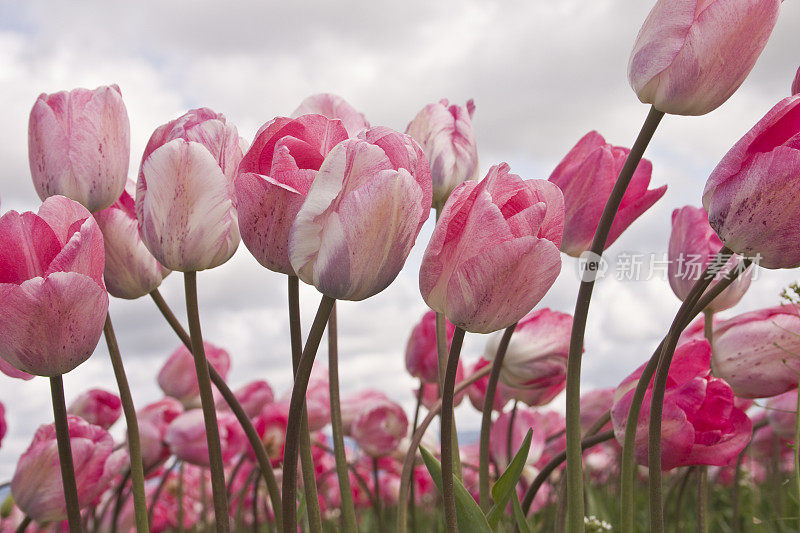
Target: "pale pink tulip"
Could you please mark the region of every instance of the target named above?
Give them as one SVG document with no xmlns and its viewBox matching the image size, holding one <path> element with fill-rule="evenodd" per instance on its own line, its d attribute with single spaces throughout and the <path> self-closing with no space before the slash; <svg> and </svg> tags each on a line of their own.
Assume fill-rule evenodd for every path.
<svg viewBox="0 0 800 533">
<path fill-rule="evenodd" d="M 351 429 L 352 436 L 364 452 L 373 457 L 381 457 L 389 454 L 397 448 L 400 442 L 407 435 L 409 423 L 405 413 L 400 405 L 392 401 L 383 400 L 374 402 L 365 407 L 353 423 Z"/>
<path fill-rule="evenodd" d="M 800 93 L 800 69 L 799 67 L 792 85 L 791 90 L 791 94 L 794 95 Z"/>
<path fill-rule="evenodd" d="M 54 196 L 45 200 L 37 213 L 8 211 L 0 219 L 0 353 L 5 360 L 20 371 L 43 376 L 56 376 L 69 372 L 91 356 L 102 333 L 108 307 L 108 296 L 103 283 L 104 251 L 102 234 L 93 217 L 83 206 L 62 196 Z"/>
<path fill-rule="evenodd" d="M 745 313 L 722 322 L 715 327 L 713 336 L 714 350 L 712 364 L 715 375 L 727 381 L 740 398 L 760 398 L 774 396 L 788 391 L 797 386 L 800 369 L 800 350 L 800 307 L 785 305 Z"/>
<path fill-rule="evenodd" d="M 203 413 L 201 409 L 193 409 L 181 414 L 170 423 L 167 429 L 164 440 L 169 446 L 173 454 L 183 461 L 200 466 L 209 466 L 209 456 L 207 439 Z M 232 413 L 218 412 L 217 417 L 223 461 L 227 462 L 244 450 L 245 438 L 238 421 Z"/>
<path fill-rule="evenodd" d="M 474 382 L 468 389 L 468 393 L 470 401 L 475 409 L 482 412 L 489 379 L 489 374 Z M 507 403 L 514 398 L 516 390 L 498 381 L 492 409 L 501 413 Z M 486 366 L 491 363 L 485 359 L 480 357 L 467 373 L 467 378 L 473 375 Z"/>
<path fill-rule="evenodd" d="M 793 442 L 795 437 L 798 393 L 796 389 L 771 398 L 765 404 L 768 422 L 774 433 L 783 439 Z"/>
<path fill-rule="evenodd" d="M 166 395 L 177 399 L 187 408 L 198 407 L 200 402 L 198 384 L 193 355 L 185 345 L 180 345 L 170 356 L 159 372 L 157 379 L 159 386 Z M 230 356 L 227 351 L 209 342 L 204 341 L 205 354 L 208 361 L 224 379 L 227 375 L 231 365 Z"/>
<path fill-rule="evenodd" d="M 554 170 L 549 179 L 563 191 L 565 206 L 565 221 L 561 250 L 571 256 L 578 257 L 590 247 L 606 203 L 630 150 L 624 147 L 611 145 L 597 131 L 591 131 L 579 140 Z M 642 159 L 633 175 L 616 215 L 606 242 L 606 248 L 612 245 L 623 232 L 640 216 L 665 194 L 666 186 L 648 191 L 652 170 L 652 163 L 646 159 Z"/>
<path fill-rule="evenodd" d="M 681 115 L 703 115 L 722 105 L 738 88 L 749 74 L 767 42 L 778 17 L 781 0 L 658 0 L 640 30 L 629 61 L 628 74 L 631 85 L 642 102 L 652 104 L 662 112 Z"/>
<path fill-rule="evenodd" d="M 112 85 L 90 90 L 81 88 L 50 94 L 40 94 L 30 113 L 28 141 L 30 167 L 35 189 L 42 200 L 54 195 L 63 195 L 80 203 L 93 213 L 112 205 L 124 188 L 128 170 L 130 153 L 130 131 L 128 115 L 118 86 Z"/>
<path fill-rule="evenodd" d="M 240 404 L 249 418 L 253 418 L 262 412 L 263 408 L 274 401 L 274 393 L 269 383 L 263 380 L 257 380 L 249 383 L 236 390 L 234 394 L 237 400 Z M 217 409 L 225 411 L 230 409 L 227 403 L 224 399 L 220 398 L 217 402 Z"/>
<path fill-rule="evenodd" d="M 289 402 L 275 402 L 265 406 L 262 411 L 254 420 L 254 426 L 259 435 L 273 466 L 280 465 L 283 459 L 286 434 L 286 429 L 288 424 Z M 255 456 L 251 448 L 247 446 L 246 453 L 251 460 L 255 460 Z"/>
<path fill-rule="evenodd" d="M 235 202 L 234 180 L 246 143 L 238 135 L 236 127 L 227 123 L 225 117 L 205 108 L 190 111 L 178 118 L 156 129 L 146 146 L 140 168 L 135 201 L 140 234 L 145 245 L 160 263 L 169 269 L 185 272 L 203 270 L 221 265 L 233 255 L 240 240 Z"/>
<path fill-rule="evenodd" d="M 365 389 L 341 397 L 340 402 L 340 407 L 343 431 L 344 435 L 350 435 L 353 422 L 357 419 L 361 412 L 373 404 L 382 401 L 388 401 L 389 399 L 384 393 L 373 389 Z"/>
<path fill-rule="evenodd" d="M 326 93 L 321 93 L 310 96 L 303 100 L 299 106 L 292 114 L 292 118 L 296 118 L 308 114 L 318 114 L 331 119 L 339 119 L 350 137 L 355 137 L 370 127 L 369 123 L 363 114 L 359 112 L 342 97 L 334 94 Z"/>
<path fill-rule="evenodd" d="M 291 229 L 289 251 L 292 266 L 301 279 L 329 297 L 348 300 L 363 300 L 385 289 L 399 273 L 430 210 L 431 182 L 427 162 L 418 145 L 408 136 L 383 127 L 363 131 L 359 138 L 341 142 L 326 156 Z"/>
<path fill-rule="evenodd" d="M 800 209 L 800 196 L 793 193 L 800 184 L 800 94 L 783 100 L 774 107 L 727 153 L 708 179 L 703 194 L 703 204 L 709 214 L 709 222 L 726 246 L 735 252 L 755 259 L 760 266 L 767 268 L 792 268 L 800 266 L 800 233 L 795 215 Z"/>
<path fill-rule="evenodd" d="M 428 383 L 438 383 L 439 378 L 438 357 L 436 342 L 436 328 L 435 321 L 436 313 L 428 310 L 413 329 L 406 346 L 405 365 L 410 375 Z M 445 328 L 448 352 L 455 328 L 456 327 L 445 318 Z"/>
<path fill-rule="evenodd" d="M 309 430 L 313 432 L 318 431 L 325 427 L 330 421 L 330 388 L 327 368 L 321 365 L 316 365 L 312 370 L 307 389 L 306 398 L 306 402 Z M 291 396 L 289 391 L 287 391 L 286 401 L 290 400 Z"/>
<path fill-rule="evenodd" d="M 485 179 L 479 182 L 468 181 L 456 188 L 443 209 L 423 258 L 419 276 L 421 293 L 429 307 L 444 314 L 453 324 L 470 332 L 487 333 L 507 327 L 520 319 L 533 308 L 550 288 L 560 272 L 561 262 L 559 251 L 564 221 L 564 199 L 558 187 L 544 180 L 525 180 L 511 173 L 509 166 L 504 163 L 490 169 Z"/>
<path fill-rule="evenodd" d="M 115 394 L 102 389 L 90 389 L 79 396 L 71 403 L 68 409 L 69 414 L 80 417 L 87 422 L 101 427 L 107 430 L 119 419 L 122 413 L 122 406 L 120 398 Z"/>
<path fill-rule="evenodd" d="M 447 99 L 443 99 L 436 103 L 428 104 L 419 112 L 407 127 L 406 132 L 420 144 L 430 165 L 433 189 L 433 206 L 443 206 L 453 189 L 464 181 L 477 179 L 479 170 L 477 148 L 471 119 L 475 109 L 474 101 L 468 100 L 465 106 L 450 105 Z"/>
<path fill-rule="evenodd" d="M 602 417 L 609 412 L 612 406 L 615 388 L 606 388 L 604 389 L 594 389 L 581 395 L 580 400 L 580 424 L 583 435 Z M 600 430 L 611 429 L 611 422 Z"/>
<path fill-rule="evenodd" d="M 528 431 L 532 429 L 532 439 L 526 463 L 531 464 L 535 463 L 540 459 L 545 447 L 546 434 L 544 430 L 542 415 L 531 408 L 518 407 L 513 417 L 513 425 L 511 431 L 511 458 L 513 458 L 519 449 Z M 508 447 L 508 438 L 512 415 L 510 411 L 501 413 L 493 423 L 490 432 L 490 452 L 493 460 L 500 470 L 504 471 L 509 462 Z"/>
<path fill-rule="evenodd" d="M 19 458 L 11 484 L 11 490 L 15 502 L 25 514 L 38 522 L 53 522 L 65 519 L 67 514 L 54 424 L 39 427 L 26 453 Z M 109 482 L 120 472 L 127 462 L 127 454 L 125 450 L 114 451 L 114 442 L 110 434 L 101 427 L 90 424 L 75 416 L 68 416 L 68 424 L 72 454 L 77 484 L 79 506 L 83 508 L 94 502 L 95 498 L 108 487 Z"/>
<path fill-rule="evenodd" d="M 169 447 L 165 441 L 166 432 L 171 422 L 183 412 L 183 407 L 179 401 L 169 397 L 164 398 L 141 409 L 137 413 L 137 420 L 139 425 L 143 464 L 146 471 L 150 471 L 168 459 L 171 454 Z"/>
</svg>

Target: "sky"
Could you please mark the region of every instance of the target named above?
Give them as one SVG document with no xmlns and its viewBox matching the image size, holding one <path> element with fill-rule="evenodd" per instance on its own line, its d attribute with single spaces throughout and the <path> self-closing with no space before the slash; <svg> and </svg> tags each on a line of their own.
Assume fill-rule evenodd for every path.
<svg viewBox="0 0 800 533">
<path fill-rule="evenodd" d="M 131 177 L 135 177 L 143 149 L 153 129 L 194 107 L 205 106 L 225 114 L 248 142 L 262 123 L 293 111 L 304 97 L 319 92 L 339 93 L 374 124 L 402 130 L 424 105 L 446 97 L 456 104 L 475 99 L 474 123 L 483 177 L 490 166 L 505 161 L 523 178 L 545 178 L 580 137 L 595 128 L 611 143 L 630 147 L 648 111 L 627 84 L 627 60 L 636 35 L 653 2 L 629 0 L 489 1 L 484 0 L 377 2 L 169 1 L 112 2 L 0 1 L 0 97 L 5 125 L 0 130 L 0 210 L 36 210 L 40 203 L 31 182 L 27 154 L 27 123 L 31 106 L 40 93 L 118 83 L 131 120 Z M 651 188 L 668 184 L 667 194 L 606 252 L 612 259 L 624 254 L 661 258 L 667 249 L 671 210 L 686 205 L 698 205 L 707 176 L 731 146 L 774 105 L 787 95 L 799 63 L 798 30 L 800 3 L 785 2 L 773 36 L 746 82 L 726 104 L 704 117 L 665 117 L 646 154 L 654 166 Z M 201 317 L 205 339 L 229 350 L 233 361 L 229 382 L 234 388 L 256 378 L 267 379 L 280 396 L 291 384 L 285 276 L 265 270 L 240 246 L 232 260 L 198 276 Z M 434 225 L 428 220 L 403 270 L 390 288 L 363 302 L 342 302 L 339 307 L 341 386 L 344 394 L 367 387 L 380 389 L 412 411 L 414 381 L 404 370 L 404 353 L 409 331 L 426 310 L 417 282 L 421 257 Z M 648 280 L 620 281 L 613 270 L 597 284 L 587 327 L 582 380 L 583 389 L 614 386 L 651 354 L 680 304 L 660 272 Z M 137 407 L 161 398 L 154 375 L 179 342 L 148 299 L 111 301 L 111 312 Z M 52 421 L 48 382 L 42 377 L 25 383 L 0 375 L 0 400 L 5 406 L 9 430 L 0 450 L 0 484 L 11 477 L 17 456 L 27 447 L 37 426 Z M 90 360 L 64 378 L 68 401 L 91 387 L 116 388 L 103 340 Z M 723 316 L 778 304 L 780 289 L 800 277 L 796 271 L 760 271 L 741 303 Z M 539 306 L 572 313 L 578 286 L 578 262 L 564 255 L 562 274 Z M 161 292 L 185 323 L 182 279 L 178 272 L 165 279 Z M 309 328 L 320 296 L 313 287 L 303 287 L 300 294 L 304 328 Z M 471 363 L 483 352 L 486 336 L 467 334 L 462 358 Z M 456 411 L 460 430 L 475 430 L 480 421 L 468 401 Z M 124 424 L 118 422 L 113 434 L 121 438 Z M 563 396 L 553 406 L 563 409 Z"/>
</svg>

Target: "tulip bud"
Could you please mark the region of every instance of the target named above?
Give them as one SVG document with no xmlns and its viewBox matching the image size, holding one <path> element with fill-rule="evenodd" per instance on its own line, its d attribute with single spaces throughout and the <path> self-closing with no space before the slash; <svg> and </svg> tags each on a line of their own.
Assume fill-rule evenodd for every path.
<svg viewBox="0 0 800 533">
<path fill-rule="evenodd" d="M 703 194 L 703 205 L 708 210 L 710 224 L 728 248 L 747 257 L 755 257 L 759 265 L 768 269 L 800 267 L 800 235 L 794 215 L 798 209 L 797 196 L 793 193 L 800 184 L 800 94 L 783 100 L 774 107 L 727 153 L 708 179 Z"/>
<path fill-rule="evenodd" d="M 347 300 L 363 300 L 385 289 L 399 273 L 430 210 L 431 184 L 427 162 L 418 145 L 410 137 L 380 126 L 363 132 L 358 139 L 350 139 L 340 143 L 326 156 L 291 229 L 289 244 L 290 261 L 299 278 L 329 297 Z"/>
<path fill-rule="evenodd" d="M 157 379 L 159 386 L 166 395 L 177 399 L 187 408 L 199 407 L 199 389 L 193 355 L 185 345 L 181 345 L 172 353 L 159 372 Z M 208 361 L 224 379 L 227 375 L 231 365 L 230 356 L 227 351 L 212 344 L 204 341 L 205 354 Z"/>
<path fill-rule="evenodd" d="M 595 130 L 581 138 L 554 170 L 549 179 L 563 191 L 565 206 L 565 221 L 561 250 L 571 256 L 578 257 L 590 247 L 604 209 L 619 174 L 630 152 L 627 148 L 611 145 Z M 652 163 L 648 160 L 642 159 L 633 175 L 616 215 L 606 242 L 606 249 L 640 216 L 665 194 L 666 186 L 651 190 L 647 189 L 651 179 Z"/>
<path fill-rule="evenodd" d="M 419 323 L 413 328 L 406 347 L 406 368 L 411 376 L 418 378 L 427 383 L 439 383 L 438 354 L 436 340 L 436 328 L 435 319 L 437 314 L 433 311 L 428 311 L 423 316 Z M 444 319 L 448 351 L 455 327 L 452 323 Z"/>
<path fill-rule="evenodd" d="M 87 422 L 101 427 L 107 430 L 119 419 L 122 413 L 122 406 L 120 398 L 115 394 L 102 389 L 90 389 L 79 396 L 71 403 L 68 409 L 69 414 L 80 417 Z"/>
<path fill-rule="evenodd" d="M 303 115 L 314 114 L 321 115 L 330 119 L 336 119 L 341 120 L 342 124 L 346 130 L 349 137 L 354 138 L 370 127 L 369 123 L 363 114 L 359 112 L 354 108 L 342 97 L 334 94 L 326 93 L 321 93 L 310 96 L 303 100 L 299 106 L 291 115 L 292 118 L 297 118 Z"/>
<path fill-rule="evenodd" d="M 478 157 L 475 137 L 471 121 L 475 108 L 472 100 L 467 101 L 466 106 L 450 105 L 447 99 L 443 99 L 439 102 L 427 105 L 419 112 L 408 126 L 405 132 L 419 143 L 430 164 L 433 189 L 433 206 L 443 206 L 454 188 L 464 181 L 478 179 Z"/>
<path fill-rule="evenodd" d="M 165 440 L 171 450 L 179 459 L 195 465 L 208 467 L 210 465 L 207 439 L 203 413 L 201 409 L 193 409 L 180 415 L 171 422 L 166 431 Z M 244 450 L 245 438 L 237 419 L 230 413 L 217 413 L 217 420 L 219 431 L 223 462 L 227 462 Z"/>
<path fill-rule="evenodd" d="M 373 457 L 381 457 L 389 454 L 397 448 L 400 442 L 406 435 L 408 431 L 408 420 L 401 406 L 393 401 L 376 401 L 366 406 L 354 422 L 351 429 L 353 437 L 364 452 Z"/>
<path fill-rule="evenodd" d="M 183 406 L 175 399 L 167 397 L 141 409 L 137 413 L 137 420 L 139 425 L 143 464 L 145 471 L 149 471 L 168 459 L 171 454 L 169 447 L 164 440 L 169 424 L 183 412 Z"/>
<path fill-rule="evenodd" d="M 42 200 L 54 195 L 63 195 L 80 203 L 93 213 L 109 206 L 118 198 L 124 188 L 129 165 L 130 147 L 129 119 L 118 85 L 100 87 L 94 90 L 78 89 L 39 96 L 30 114 L 28 143 L 30 168 L 35 189 Z"/>
<path fill-rule="evenodd" d="M 353 422 L 357 419 L 362 410 L 373 404 L 383 401 L 389 401 L 389 398 L 382 392 L 372 389 L 365 390 L 356 392 L 341 398 L 340 403 L 340 407 L 343 431 L 344 435 L 350 435 Z"/>
<path fill-rule="evenodd" d="M 765 46 L 777 20 L 781 0 L 658 0 L 645 21 L 638 35 L 629 61 L 628 74 L 631 85 L 642 102 L 651 104 L 662 112 L 681 115 L 703 115 L 719 107 L 738 89 L 752 69 Z"/>
<path fill-rule="evenodd" d="M 445 205 L 423 257 L 420 273 L 420 291 L 429 307 L 444 314 L 454 325 L 471 332 L 487 333 L 505 328 L 518 321 L 538 303 L 557 278 L 561 267 L 560 247 L 564 221 L 564 198 L 556 185 L 543 180 L 524 180 L 510 172 L 509 166 L 504 163 L 491 168 L 485 179 L 480 182 L 468 181 L 456 188 Z"/>
<path fill-rule="evenodd" d="M 102 234 L 93 217 L 83 206 L 62 196 L 54 196 L 45 200 L 37 213 L 9 211 L 0 218 L 0 335 L 0 356 L 20 371 L 43 376 L 56 376 L 69 372 L 91 356 L 102 333 L 108 307 L 108 296 L 103 283 L 104 251 Z"/>
<path fill-rule="evenodd" d="M 263 409 L 267 405 L 274 401 L 274 394 L 270 385 L 265 380 L 256 380 L 240 388 L 234 392 L 235 397 L 249 418 L 257 416 Z M 229 411 L 230 409 L 227 403 L 224 399 L 217 400 L 217 410 Z"/>
</svg>

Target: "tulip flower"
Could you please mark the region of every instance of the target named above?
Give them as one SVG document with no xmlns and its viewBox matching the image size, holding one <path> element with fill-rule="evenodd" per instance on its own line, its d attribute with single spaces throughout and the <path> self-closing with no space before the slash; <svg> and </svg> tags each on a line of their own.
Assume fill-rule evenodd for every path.
<svg viewBox="0 0 800 533">
<path fill-rule="evenodd" d="M 429 307 L 444 314 L 453 324 L 467 331 L 485 333 L 503 329 L 518 321 L 538 303 L 557 278 L 562 265 L 559 251 L 564 221 L 564 199 L 558 187 L 544 180 L 525 180 L 511 173 L 509 166 L 504 163 L 491 168 L 482 182 L 467 181 L 454 190 L 443 210 L 424 255 L 420 271 L 420 291 Z"/>
<path fill-rule="evenodd" d="M 734 406 L 734 392 L 725 381 L 710 374 L 711 348 L 707 340 L 693 340 L 680 345 L 676 350 L 670 367 L 664 400 L 662 422 L 661 469 L 666 470 L 689 465 L 709 465 L 724 466 L 733 462 L 750 440 L 752 432 L 752 423 L 745 413 Z M 635 388 L 645 366 L 643 365 L 632 374 L 623 380 L 615 392 L 614 403 L 611 412 L 615 435 L 619 444 L 624 441 L 625 425 Z M 647 389 L 637 425 L 634 453 L 638 463 L 648 465 L 648 436 L 652 382 Z"/>
<path fill-rule="evenodd" d="M 178 400 L 187 408 L 197 407 L 199 403 L 199 386 L 196 373 L 193 355 L 185 345 L 181 345 L 172 353 L 159 372 L 157 379 L 159 386 L 165 394 Z M 230 356 L 227 351 L 208 342 L 204 342 L 205 355 L 209 362 L 224 379 L 227 375 L 231 365 Z"/>
<path fill-rule="evenodd" d="M 441 397 L 438 382 L 421 382 L 422 390 L 421 404 L 427 409 L 431 409 Z M 465 374 L 462 363 L 459 359 L 458 365 L 456 370 L 455 381 L 456 386 L 465 379 Z M 454 396 L 453 403 L 454 407 L 458 407 L 468 391 L 463 390 Z M 415 394 L 419 394 L 419 389 L 416 389 Z"/>
<path fill-rule="evenodd" d="M 450 105 L 447 99 L 443 99 L 436 103 L 428 104 L 419 112 L 407 127 L 406 132 L 420 144 L 430 165 L 433 188 L 433 206 L 443 206 L 453 189 L 464 181 L 478 179 L 478 157 L 475 137 L 471 121 L 475 108 L 472 100 L 467 101 L 466 106 Z"/>
<path fill-rule="evenodd" d="M 783 439 L 793 442 L 795 437 L 798 393 L 796 389 L 770 398 L 766 403 L 767 420 L 774 433 Z"/>
<path fill-rule="evenodd" d="M 2 441 L 7 431 L 7 425 L 5 417 L 5 408 L 1 401 L 0 404 L 0 446 L 2 445 Z"/>
<path fill-rule="evenodd" d="M 794 95 L 800 93 L 800 69 L 799 67 L 792 85 L 791 90 L 791 94 Z"/>
<path fill-rule="evenodd" d="M 137 414 L 142 452 L 143 464 L 145 471 L 149 471 L 168 459 L 171 454 L 169 447 L 165 441 L 166 432 L 171 422 L 183 412 L 183 406 L 175 399 L 167 397 L 138 410 Z"/>
<path fill-rule="evenodd" d="M 18 370 L 32 374 L 53 377 L 69 372 L 91 356 L 102 333 L 108 307 L 108 296 L 103 283 L 104 251 L 102 234 L 93 217 L 83 206 L 62 196 L 54 196 L 45 200 L 37 213 L 8 211 L 0 219 L 0 356 Z"/>
<path fill-rule="evenodd" d="M 54 195 L 63 195 L 80 203 L 93 213 L 112 205 L 122 192 L 126 182 L 130 153 L 130 131 L 128 115 L 118 86 L 112 85 L 90 90 L 82 88 L 50 94 L 40 94 L 30 113 L 28 142 L 30 167 L 35 189 L 42 200 Z"/>
<path fill-rule="evenodd" d="M 114 204 L 98 212 L 94 216 L 103 233 L 105 252 L 105 260 L 104 279 L 109 293 L 113 296 L 126 299 L 135 299 L 145 295 L 159 287 L 163 279 L 170 271 L 162 266 L 153 256 L 142 241 L 139 234 L 134 201 L 135 183 L 129 179 L 125 189 Z"/>
<path fill-rule="evenodd" d="M 500 372 L 500 380 L 509 387 L 522 390 L 522 395 L 517 399 L 523 399 L 529 406 L 545 405 L 563 390 L 566 384 L 566 370 L 572 325 L 572 316 L 545 308 L 531 313 L 519 321 L 511 337 Z M 502 335 L 500 331 L 487 340 L 484 356 L 488 361 L 494 361 Z"/>
<path fill-rule="evenodd" d="M 274 401 L 274 393 L 269 383 L 263 380 L 256 380 L 245 385 L 234 392 L 235 397 L 249 418 L 254 418 L 262 411 L 264 407 Z M 217 407 L 218 411 L 230 410 L 227 402 L 220 398 L 217 402 Z"/>
<path fill-rule="evenodd" d="M 286 434 L 286 429 L 288 424 L 289 402 L 277 402 L 266 405 L 258 416 L 254 419 L 254 426 L 259 435 L 273 466 L 280 465 L 283 459 Z M 251 460 L 255 460 L 255 456 L 251 448 L 248 447 L 246 451 Z"/>
<path fill-rule="evenodd" d="M 402 267 L 418 234 L 430 211 L 431 183 L 427 162 L 419 146 L 409 137 L 384 127 L 364 131 L 359 138 L 341 142 L 326 156 L 291 229 L 289 248 L 291 264 L 301 280 L 314 286 L 325 295 L 335 299 L 362 300 L 380 292 L 394 280 Z"/>
<path fill-rule="evenodd" d="M 72 402 L 68 408 L 68 413 L 81 418 L 91 424 L 99 426 L 107 430 L 119 419 L 122 413 L 122 404 L 120 398 L 115 394 L 102 389 L 90 389 L 79 396 Z"/>
<path fill-rule="evenodd" d="M 201 409 L 192 409 L 178 416 L 169 424 L 164 439 L 172 451 L 178 458 L 191 464 L 209 467 L 209 455 L 203 413 Z M 243 451 L 245 443 L 245 437 L 237 420 L 232 413 L 219 412 L 217 416 L 223 460 L 226 463 Z"/>
<path fill-rule="evenodd" d="M 549 180 L 559 186 L 564 195 L 565 209 L 564 235 L 561 244 L 561 250 L 571 256 L 578 257 L 590 247 L 604 208 L 619 174 L 630 152 L 627 148 L 611 145 L 595 130 L 581 138 L 553 171 Z M 648 191 L 652 170 L 652 163 L 646 159 L 642 159 L 632 177 L 616 215 L 606 242 L 606 248 L 612 245 L 623 232 L 640 216 L 665 194 L 666 186 Z"/>
<path fill-rule="evenodd" d="M 39 427 L 31 444 L 18 460 L 11 484 L 11 490 L 15 502 L 25 514 L 38 522 L 51 522 L 63 520 L 67 517 L 66 504 L 62 484 L 55 427 L 51 424 Z M 124 449 L 114 452 L 114 440 L 107 431 L 74 416 L 68 416 L 69 435 L 77 482 L 79 507 L 83 508 L 93 503 L 96 497 L 102 493 L 127 462 L 127 453 Z"/>
<path fill-rule="evenodd" d="M 239 137 L 235 126 L 228 124 L 224 116 L 205 108 L 192 110 L 155 130 L 146 146 L 140 168 L 135 202 L 140 234 L 144 243 L 156 259 L 167 268 L 183 272 L 199 271 L 221 265 L 233 255 L 239 243 L 239 232 L 235 205 L 234 178 L 246 143 Z"/>
<path fill-rule="evenodd" d="M 406 355 L 405 360 L 406 368 L 411 376 L 415 377 L 427 383 L 439 383 L 438 357 L 436 339 L 436 312 L 429 311 L 424 314 L 422 318 L 413 329 L 406 346 Z M 454 325 L 445 319 L 447 344 L 448 350 L 455 329 Z"/>
<path fill-rule="evenodd" d="M 744 398 L 760 398 L 778 395 L 796 387 L 800 370 L 800 348 L 800 308 L 793 305 L 784 305 L 745 313 L 722 322 L 714 329 L 714 350 L 712 365 L 715 375 L 727 381 L 737 396 Z"/>
<path fill-rule="evenodd" d="M 765 46 L 777 20 L 781 0 L 658 0 L 645 21 L 638 35 L 629 61 L 628 74 L 630 83 L 640 100 L 665 113 L 684 115 L 703 115 L 719 107 L 738 89 L 752 69 Z"/>
<path fill-rule="evenodd" d="M 353 423 L 351 429 L 352 436 L 364 452 L 373 457 L 381 457 L 389 454 L 397 448 L 400 442 L 407 434 L 409 424 L 405 413 L 400 405 L 392 401 L 383 400 L 367 405 Z"/>
<path fill-rule="evenodd" d="M 672 212 L 672 232 L 670 236 L 668 252 L 668 274 L 671 287 L 676 296 L 683 301 L 689 294 L 693 286 L 722 247 L 722 242 L 708 223 L 708 216 L 705 209 L 686 206 Z M 711 302 L 708 309 L 714 312 L 726 310 L 736 305 L 750 286 L 753 270 L 749 269 L 740 273 L 733 283 Z M 739 262 L 739 257 L 732 257 L 726 266 L 716 275 L 720 278 Z"/>
<path fill-rule="evenodd" d="M 606 388 L 604 389 L 594 389 L 581 395 L 580 402 L 580 416 L 582 433 L 586 433 L 602 416 L 609 412 L 612 406 L 615 388 Z M 606 427 L 605 425 L 601 430 L 612 429 L 610 424 Z"/>
<path fill-rule="evenodd" d="M 292 118 L 297 118 L 303 115 L 312 114 L 318 114 L 333 120 L 337 119 L 341 121 L 349 136 L 354 138 L 370 127 L 369 123 L 363 114 L 359 112 L 342 97 L 334 94 L 326 93 L 321 93 L 310 96 L 303 100 L 299 106 L 291 115 Z"/>
<path fill-rule="evenodd" d="M 343 433 L 350 436 L 353 422 L 357 419 L 362 410 L 375 403 L 382 401 L 388 401 L 389 399 L 384 393 L 373 389 L 366 389 L 342 397 L 340 401 L 340 405 Z"/>
<path fill-rule="evenodd" d="M 511 431 L 511 459 L 516 454 L 529 430 L 533 429 L 531 444 L 526 463 L 531 464 L 536 463 L 544 451 L 546 436 L 544 432 L 542 416 L 531 408 L 518 408 L 513 417 L 513 425 Z M 493 460 L 500 470 L 504 471 L 509 462 L 508 445 L 509 429 L 512 419 L 511 411 L 500 414 L 492 425 L 490 433 L 490 453 Z"/>
<path fill-rule="evenodd" d="M 708 210 L 710 224 L 725 245 L 733 251 L 747 257 L 754 257 L 761 266 L 769 269 L 800 267 L 800 236 L 794 216 L 800 205 L 794 192 L 800 183 L 800 94 L 783 100 L 774 107 L 727 153 L 708 179 L 703 194 L 703 205 Z"/>
<path fill-rule="evenodd" d="M 489 374 L 473 383 L 467 390 L 471 404 L 479 411 L 482 411 L 489 379 Z M 496 411 L 501 412 L 509 400 L 513 399 L 517 391 L 498 381 L 492 409 Z M 470 369 L 467 374 L 467 378 L 477 373 L 478 371 L 491 363 L 485 359 L 480 357 Z"/>
</svg>

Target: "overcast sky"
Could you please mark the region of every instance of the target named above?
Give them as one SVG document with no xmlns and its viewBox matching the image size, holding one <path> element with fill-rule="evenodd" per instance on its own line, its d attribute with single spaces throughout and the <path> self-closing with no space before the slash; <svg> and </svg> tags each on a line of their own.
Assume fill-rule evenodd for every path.
<svg viewBox="0 0 800 533">
<path fill-rule="evenodd" d="M 260 125 L 278 115 L 289 115 L 304 97 L 317 92 L 338 92 L 375 124 L 402 130 L 421 107 L 444 96 L 459 104 L 473 97 L 477 107 L 474 120 L 483 176 L 490 166 L 505 160 L 523 178 L 547 178 L 562 156 L 589 130 L 596 129 L 614 144 L 630 146 L 649 108 L 639 102 L 627 83 L 626 64 L 635 36 L 653 2 L 638 0 L 481 1 L 327 2 L 211 1 L 55 2 L 0 0 L 0 97 L 5 124 L 0 130 L 0 194 L 3 209 L 36 210 L 40 202 L 31 183 L 27 155 L 27 116 L 38 93 L 118 83 L 130 116 L 132 142 L 130 175 L 135 177 L 146 140 L 156 127 L 193 107 L 206 106 L 225 114 L 249 142 Z M 668 184 L 667 194 L 608 250 L 612 258 L 622 253 L 663 254 L 666 250 L 672 208 L 698 204 L 705 181 L 720 158 L 762 115 L 787 94 L 800 60 L 798 41 L 799 2 L 787 2 L 771 40 L 749 78 L 728 103 L 705 117 L 666 117 L 646 155 L 654 164 L 651 187 Z M 202 322 L 206 339 L 230 350 L 234 362 L 229 381 L 235 387 L 255 378 L 266 378 L 280 394 L 290 383 L 285 277 L 261 268 L 242 244 L 231 262 L 198 276 Z M 341 384 L 345 392 L 368 386 L 382 389 L 411 410 L 413 381 L 404 370 L 404 348 L 410 329 L 426 309 L 416 282 L 421 256 L 433 227 L 428 221 L 401 275 L 386 291 L 364 302 L 340 304 Z M 583 371 L 583 388 L 615 385 L 648 356 L 666 330 L 679 304 L 662 275 L 648 281 L 603 280 L 596 288 L 588 324 Z M 113 300 L 111 310 L 136 403 L 141 406 L 160 397 L 154 374 L 178 343 L 148 298 L 133 302 Z M 11 477 L 16 457 L 26 448 L 37 425 L 52 421 L 48 383 L 41 377 L 25 383 L 0 375 L 0 400 L 6 405 L 9 430 L 0 452 L 0 482 Z M 116 389 L 103 340 L 92 358 L 65 378 L 68 401 L 90 386 Z M 726 315 L 777 304 L 780 289 L 799 276 L 795 271 L 762 271 L 739 306 Z M 576 261 L 564 255 L 562 276 L 540 305 L 572 313 L 578 284 Z M 161 292 L 183 318 L 183 288 L 180 273 L 166 279 Z M 301 304 L 306 331 L 310 324 L 320 295 L 304 286 Z M 470 363 L 482 352 L 486 337 L 469 334 L 462 357 Z M 460 428 L 474 429 L 479 424 L 470 406 L 458 409 Z"/>
</svg>

